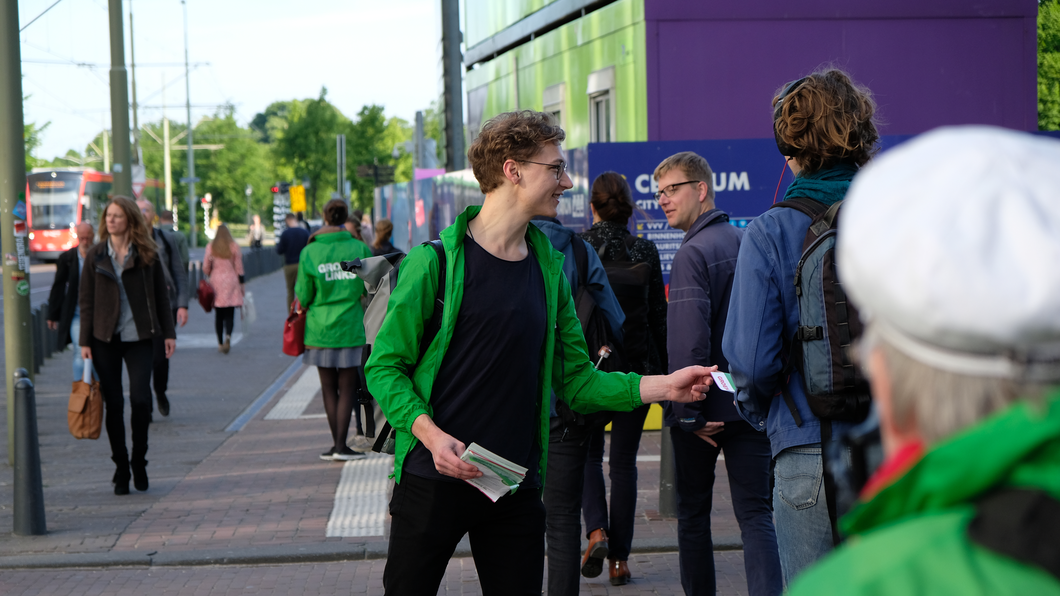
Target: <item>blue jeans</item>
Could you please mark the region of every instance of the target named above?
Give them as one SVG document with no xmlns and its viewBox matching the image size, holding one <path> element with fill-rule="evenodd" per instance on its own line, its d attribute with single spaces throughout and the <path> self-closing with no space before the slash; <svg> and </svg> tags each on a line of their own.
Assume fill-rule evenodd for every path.
<svg viewBox="0 0 1060 596">
<path fill-rule="evenodd" d="M 834 549 L 823 481 L 823 464 L 820 443 L 785 449 L 776 456 L 775 483 L 773 497 L 777 537 L 784 580 L 787 586 L 803 570 Z"/>
<path fill-rule="evenodd" d="M 608 535 L 609 560 L 626 561 L 629 557 L 634 531 L 638 473 L 636 465 L 636 457 L 646 417 L 650 406 L 646 405 L 629 412 L 615 412 L 612 422 L 609 467 L 609 476 L 611 483 L 610 517 L 608 513 L 608 505 L 602 468 L 605 439 L 604 427 L 595 430 L 590 439 L 588 458 L 586 463 L 582 506 L 587 534 L 602 527 Z"/>
<path fill-rule="evenodd" d="M 734 512 L 741 530 L 748 591 L 751 596 L 778 596 L 782 590 L 781 567 L 769 496 L 769 472 L 771 453 L 768 437 L 741 420 L 725 422 L 724 430 L 712 437 L 719 447 L 714 447 L 695 434 L 671 426 L 670 433 L 674 453 L 678 514 L 678 539 L 681 582 L 686 596 L 713 596 L 716 592 L 714 556 L 710 522 L 716 461 L 720 451 L 724 451 Z"/>
<path fill-rule="evenodd" d="M 72 380 L 77 381 L 82 380 L 83 376 L 84 361 L 81 355 L 81 348 L 79 344 L 80 330 L 80 315 L 78 314 L 73 317 L 71 324 L 70 333 L 72 339 L 74 352 L 72 371 Z M 97 382 L 99 378 L 93 365 L 92 375 Z"/>
<path fill-rule="evenodd" d="M 579 591 L 581 543 L 581 514 L 584 473 L 591 430 L 583 426 L 573 425 L 567 426 L 560 417 L 551 417 L 546 476 L 543 494 L 546 516 L 546 525 L 548 576 L 547 594 L 551 596 L 577 596 Z"/>
</svg>

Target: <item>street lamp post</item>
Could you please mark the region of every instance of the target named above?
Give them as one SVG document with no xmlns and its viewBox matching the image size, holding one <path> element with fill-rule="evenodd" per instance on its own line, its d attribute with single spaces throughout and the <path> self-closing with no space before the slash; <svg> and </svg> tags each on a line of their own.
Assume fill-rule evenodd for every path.
<svg viewBox="0 0 1060 596">
<path fill-rule="evenodd" d="M 246 214 L 248 229 L 252 222 L 251 221 L 252 216 L 251 211 L 251 206 L 252 186 L 249 184 L 247 184 L 245 190 L 246 199 L 247 203 L 247 214 Z"/>
<path fill-rule="evenodd" d="M 197 180 L 195 176 L 193 145 L 193 134 L 190 104 L 190 74 L 188 54 L 188 37 L 187 6 L 185 0 L 180 0 L 184 10 L 185 63 L 186 82 L 187 136 L 187 150 L 188 168 L 186 181 L 188 185 L 188 214 L 191 234 L 190 243 L 192 248 L 197 247 L 197 238 L 195 216 L 195 184 Z"/>
</svg>

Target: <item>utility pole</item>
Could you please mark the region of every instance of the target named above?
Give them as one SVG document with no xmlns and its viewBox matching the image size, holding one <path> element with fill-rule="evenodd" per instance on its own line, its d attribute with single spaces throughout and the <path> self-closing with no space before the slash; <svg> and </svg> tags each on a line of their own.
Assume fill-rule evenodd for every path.
<svg viewBox="0 0 1060 596">
<path fill-rule="evenodd" d="M 442 0 L 442 29 L 443 95 L 444 107 L 447 171 L 461 170 L 465 168 L 465 147 L 462 96 L 462 55 L 460 49 L 462 38 L 459 15 L 459 0 Z"/>
<path fill-rule="evenodd" d="M 107 172 L 111 171 L 111 163 L 109 145 L 109 133 L 105 126 L 102 133 L 104 167 L 102 171 Z"/>
<path fill-rule="evenodd" d="M 171 211 L 173 210 L 171 171 L 171 153 L 170 144 L 169 123 L 166 110 L 165 87 L 165 78 L 163 74 L 162 80 L 163 84 L 162 92 L 163 114 L 163 132 L 164 174 L 165 208 Z M 175 226 L 178 220 L 175 215 L 173 221 Z"/>
<path fill-rule="evenodd" d="M 195 177 L 193 143 L 193 131 L 190 104 L 190 73 L 188 55 L 188 29 L 186 0 L 181 0 L 184 11 L 186 90 L 187 128 L 187 153 L 188 165 L 187 178 L 181 180 L 188 183 L 188 213 L 190 228 L 190 244 L 192 248 L 197 247 L 197 238 L 195 216 L 195 183 L 199 180 Z"/>
<path fill-rule="evenodd" d="M 129 12 L 130 36 L 130 64 L 132 103 L 132 113 L 133 125 L 132 134 L 133 146 L 132 161 L 137 164 L 141 164 L 140 139 L 140 129 L 138 123 L 138 110 L 135 71 L 135 50 L 133 20 L 132 4 L 132 0 L 129 0 L 130 5 Z"/>
<path fill-rule="evenodd" d="M 24 135 L 24 124 L 18 5 L 17 0 L 0 0 L 0 225 L 2 241 L 2 251 L 6 256 L 3 262 L 3 280 L 5 347 L 5 368 L 7 415 L 7 443 L 8 463 L 14 466 L 14 429 L 15 415 L 14 372 L 20 368 L 33 371 L 30 300 L 29 295 L 29 255 L 27 243 L 26 185 Z"/>
<path fill-rule="evenodd" d="M 111 115 L 114 159 L 113 170 L 113 195 L 133 196 L 130 153 L 128 79 L 124 61 L 124 45 L 122 0 L 109 0 L 111 67 L 110 73 Z"/>
<path fill-rule="evenodd" d="M 339 196 L 349 204 L 349 197 L 347 197 L 345 192 L 346 172 L 346 138 L 344 134 L 337 134 L 337 188 Z"/>
</svg>

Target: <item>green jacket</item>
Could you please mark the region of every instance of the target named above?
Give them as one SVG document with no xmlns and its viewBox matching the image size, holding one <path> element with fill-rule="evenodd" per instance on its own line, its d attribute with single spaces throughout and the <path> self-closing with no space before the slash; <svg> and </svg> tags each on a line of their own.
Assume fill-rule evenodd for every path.
<svg viewBox="0 0 1060 596">
<path fill-rule="evenodd" d="M 305 333 L 305 345 L 320 348 L 334 348 L 357 347 L 365 344 L 361 297 L 365 292 L 364 283 L 352 273 L 342 271 L 338 262 L 371 257 L 371 251 L 364 243 L 353 238 L 346 230 L 338 232 L 321 234 L 313 237 L 300 254 L 295 293 L 300 303 L 308 308 Z"/>
<path fill-rule="evenodd" d="M 409 429 L 420 414 L 432 415 L 430 400 L 433 385 L 452 337 L 463 294 L 464 266 L 463 241 L 468 223 L 482 208 L 472 205 L 452 225 L 441 232 L 447 263 L 444 308 L 440 330 L 418 364 L 419 347 L 425 324 L 433 314 L 435 290 L 438 282 L 438 260 L 432 247 L 416 246 L 402 262 L 397 285 L 390 299 L 387 313 L 366 366 L 366 373 L 369 389 L 397 433 L 395 479 L 400 483 L 403 461 L 417 441 Z M 586 413 L 603 410 L 628 411 L 640 406 L 639 375 L 597 372 L 590 360 L 567 280 L 562 271 L 563 257 L 536 226 L 529 225 L 525 234 L 531 253 L 540 265 L 544 277 L 547 324 L 545 339 L 542 346 L 539 377 L 538 440 L 541 447 L 540 475 L 544 482 L 547 454 L 551 388 L 576 411 Z M 414 370 L 411 379 L 406 371 Z"/>
<path fill-rule="evenodd" d="M 795 580 L 790 595 L 867 594 L 1041 595 L 1060 594 L 1060 582 L 1045 571 L 995 553 L 970 542 L 965 530 L 975 513 L 974 501 L 998 487 L 1039 488 L 1060 499 L 1060 392 L 1053 392 L 1041 407 L 1022 402 L 931 448 L 917 464 L 841 520 L 841 527 L 850 541 Z"/>
</svg>

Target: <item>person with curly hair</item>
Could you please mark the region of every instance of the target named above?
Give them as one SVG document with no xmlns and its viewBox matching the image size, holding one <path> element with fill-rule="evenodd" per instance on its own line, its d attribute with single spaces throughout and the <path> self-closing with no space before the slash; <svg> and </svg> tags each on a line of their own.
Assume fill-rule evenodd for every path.
<svg viewBox="0 0 1060 596">
<path fill-rule="evenodd" d="M 801 373 L 786 367 L 791 342 L 799 325 L 799 305 L 793 280 L 811 217 L 794 207 L 769 210 L 749 223 L 740 248 L 722 346 L 737 388 L 736 403 L 741 417 L 754 427 L 767 434 L 774 463 L 773 504 L 781 566 L 785 584 L 789 584 L 800 571 L 834 548 L 835 542 L 826 491 L 822 444 L 822 421 L 809 409 Z M 796 178 L 784 194 L 784 200 L 800 197 L 814 200 L 824 208 L 843 200 L 854 177 L 876 152 L 879 136 L 874 123 L 875 105 L 870 90 L 853 82 L 847 72 L 827 68 L 782 86 L 773 99 L 773 126 L 777 147 Z M 831 436 L 840 436 L 853 424 L 831 420 Z"/>
<path fill-rule="evenodd" d="M 573 186 L 560 145 L 566 133 L 545 113 L 525 111 L 501 114 L 486 122 L 467 153 L 485 199 L 481 206 L 470 206 L 441 235 L 446 267 L 444 296 L 437 296 L 440 261 L 433 246 L 415 246 L 406 257 L 365 370 L 369 387 L 396 433 L 391 535 L 383 583 L 386 594 L 436 595 L 449 560 L 462 537 L 467 533 L 484 595 L 541 595 L 544 563 L 545 512 L 541 494 L 545 474 L 551 391 L 574 411 L 584 413 L 602 410 L 627 411 L 661 400 L 696 401 L 710 388 L 712 367 L 690 367 L 663 377 L 595 370 L 589 357 L 561 257 L 543 232 L 529 223 L 534 216 L 556 217 L 560 196 Z M 495 501 L 467 482 L 483 476 L 480 468 L 460 458 L 472 442 L 528 470 L 521 483 Z M 438 332 L 428 345 L 421 346 L 428 320 L 441 308 Z"/>
<path fill-rule="evenodd" d="M 105 425 L 116 469 L 112 479 L 115 495 L 128 495 L 130 478 L 139 492 L 149 490 L 147 473 L 148 429 L 151 421 L 152 405 L 151 377 L 153 368 L 154 338 L 163 337 L 165 358 L 170 358 L 175 351 L 176 339 L 167 283 L 156 248 L 139 208 L 129 197 L 115 196 L 102 212 L 99 235 L 100 241 L 87 251 L 81 277 L 79 301 L 81 320 L 79 343 L 83 359 L 92 361 L 98 375 L 105 408 Z M 122 361 L 127 368 L 130 386 L 132 449 L 131 459 L 126 445 L 123 409 Z"/>
</svg>

